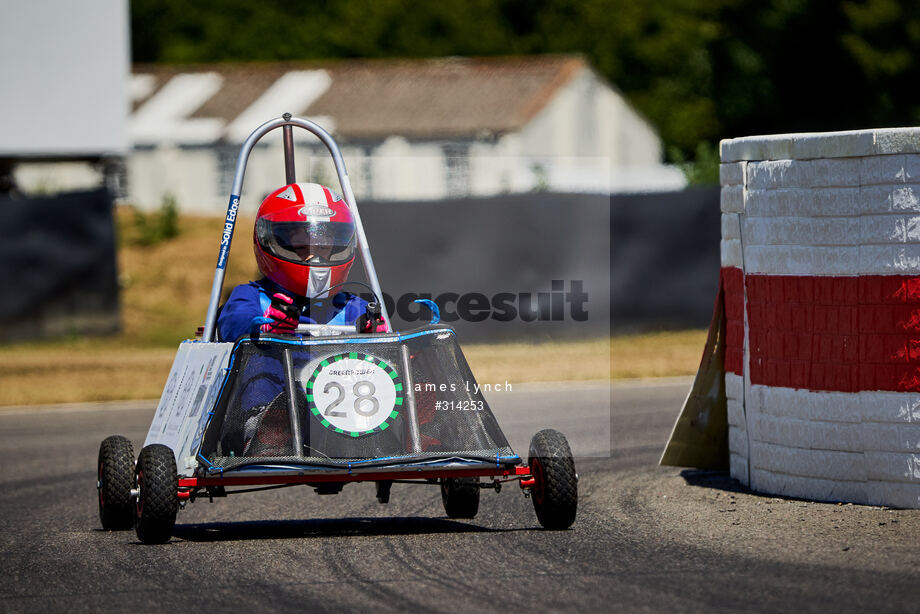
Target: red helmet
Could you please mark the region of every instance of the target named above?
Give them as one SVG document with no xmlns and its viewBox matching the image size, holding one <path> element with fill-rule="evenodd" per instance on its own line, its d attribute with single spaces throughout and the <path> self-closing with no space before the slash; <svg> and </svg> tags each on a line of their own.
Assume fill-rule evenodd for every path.
<svg viewBox="0 0 920 614">
<path fill-rule="evenodd" d="M 324 297 L 331 287 L 345 281 L 354 259 L 355 245 L 355 225 L 350 209 L 342 197 L 327 187 L 312 183 L 296 183 L 282 187 L 265 198 L 258 211 L 254 229 L 254 251 L 260 272 L 293 294 L 311 298 Z"/>
</svg>

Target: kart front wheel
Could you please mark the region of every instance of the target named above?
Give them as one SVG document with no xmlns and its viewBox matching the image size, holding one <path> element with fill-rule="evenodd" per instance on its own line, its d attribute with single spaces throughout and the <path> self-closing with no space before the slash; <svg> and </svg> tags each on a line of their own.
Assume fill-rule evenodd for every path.
<svg viewBox="0 0 920 614">
<path fill-rule="evenodd" d="M 478 511 L 480 495 L 479 478 L 441 478 L 441 488 L 442 500 L 446 514 L 450 518 L 474 519 Z"/>
<path fill-rule="evenodd" d="M 119 530 L 130 529 L 133 524 L 133 506 L 131 497 L 134 475 L 134 454 L 131 442 L 123 436 L 113 435 L 102 441 L 99 451 L 97 467 L 97 483 L 99 514 L 103 530 Z"/>
<path fill-rule="evenodd" d="M 160 444 L 152 444 L 142 449 L 137 462 L 135 473 L 135 482 L 138 492 L 135 507 L 135 527 L 138 538 L 145 544 L 158 544 L 168 542 L 172 534 L 179 505 L 177 468 L 173 451 L 167 446 Z"/>
<path fill-rule="evenodd" d="M 565 529 L 571 526 L 575 520 L 578 500 L 577 485 L 578 478 L 569 445 L 564 435 L 552 429 L 546 429 L 535 434 L 531 441 L 529 452 L 529 463 L 531 474 L 534 480 L 531 496 L 538 520 L 544 528 L 558 530 Z"/>
</svg>

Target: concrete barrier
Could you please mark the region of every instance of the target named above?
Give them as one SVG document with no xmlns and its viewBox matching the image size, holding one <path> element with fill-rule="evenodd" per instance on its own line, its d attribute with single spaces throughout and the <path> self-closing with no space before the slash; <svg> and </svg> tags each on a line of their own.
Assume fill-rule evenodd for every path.
<svg viewBox="0 0 920 614">
<path fill-rule="evenodd" d="M 903 507 L 920 507 L 920 127 L 831 133 L 782 135 L 725 140 L 721 143 L 722 276 L 727 320 L 725 374 L 731 475 L 757 491 L 823 500 L 838 500 Z"/>
</svg>

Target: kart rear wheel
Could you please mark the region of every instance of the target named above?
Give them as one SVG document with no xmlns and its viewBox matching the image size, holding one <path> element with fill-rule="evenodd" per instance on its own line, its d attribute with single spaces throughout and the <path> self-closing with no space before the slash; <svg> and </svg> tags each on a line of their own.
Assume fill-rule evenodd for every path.
<svg viewBox="0 0 920 614">
<path fill-rule="evenodd" d="M 179 503 L 177 469 L 173 452 L 169 447 L 161 444 L 152 444 L 142 449 L 137 462 L 135 473 L 135 482 L 138 493 L 135 506 L 135 527 L 138 538 L 145 544 L 158 544 L 168 542 L 173 530 Z"/>
<path fill-rule="evenodd" d="M 561 530 L 570 527 L 575 520 L 578 500 L 577 487 L 578 478 L 569 445 L 564 435 L 552 429 L 546 429 L 535 434 L 531 441 L 529 452 L 529 465 L 534 481 L 531 496 L 538 520 L 545 529 Z"/>
<path fill-rule="evenodd" d="M 446 514 L 449 518 L 474 519 L 478 511 L 480 495 L 479 478 L 441 478 L 441 488 L 442 500 Z"/>
<path fill-rule="evenodd" d="M 113 435 L 102 441 L 99 451 L 97 467 L 97 483 L 99 514 L 103 530 L 123 530 L 132 528 L 134 515 L 131 494 L 134 477 L 134 454 L 131 442 L 123 436 Z"/>
</svg>

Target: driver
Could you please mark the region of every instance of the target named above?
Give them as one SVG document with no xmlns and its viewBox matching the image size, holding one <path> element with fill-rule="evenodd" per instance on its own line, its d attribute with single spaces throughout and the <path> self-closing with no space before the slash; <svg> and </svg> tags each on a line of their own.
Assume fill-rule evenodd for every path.
<svg viewBox="0 0 920 614">
<path fill-rule="evenodd" d="M 294 183 L 283 187 L 270 194 L 261 204 L 256 217 L 253 236 L 254 252 L 262 278 L 236 287 L 219 313 L 217 328 L 221 340 L 230 341 L 254 333 L 294 334 L 299 323 L 352 325 L 360 320 L 362 332 L 386 332 L 385 324 L 380 320 L 372 324 L 366 316 L 367 302 L 354 294 L 340 290 L 354 261 L 356 238 L 356 227 L 349 207 L 340 195 L 325 186 L 313 183 Z M 239 424 L 244 424 L 242 431 L 233 429 L 225 447 L 237 454 L 254 455 L 249 445 L 257 431 L 264 440 L 263 431 L 276 421 L 266 414 L 270 401 L 283 391 L 283 377 L 278 361 L 265 357 L 253 357 L 245 367 L 244 384 L 239 397 Z M 291 435 L 278 432 L 275 438 L 279 449 L 289 445 Z"/>
<path fill-rule="evenodd" d="M 236 287 L 221 310 L 217 325 L 221 339 L 230 341 L 250 333 L 255 326 L 263 332 L 292 334 L 299 323 L 353 325 L 366 311 L 367 302 L 355 295 L 337 289 L 345 282 L 354 260 L 355 248 L 355 224 L 347 203 L 334 191 L 322 185 L 311 183 L 296 183 L 282 187 L 265 198 L 258 211 L 253 236 L 255 257 L 263 278 Z M 378 323 L 375 330 L 383 332 L 383 323 Z M 253 321 L 263 317 L 263 323 Z"/>
</svg>

